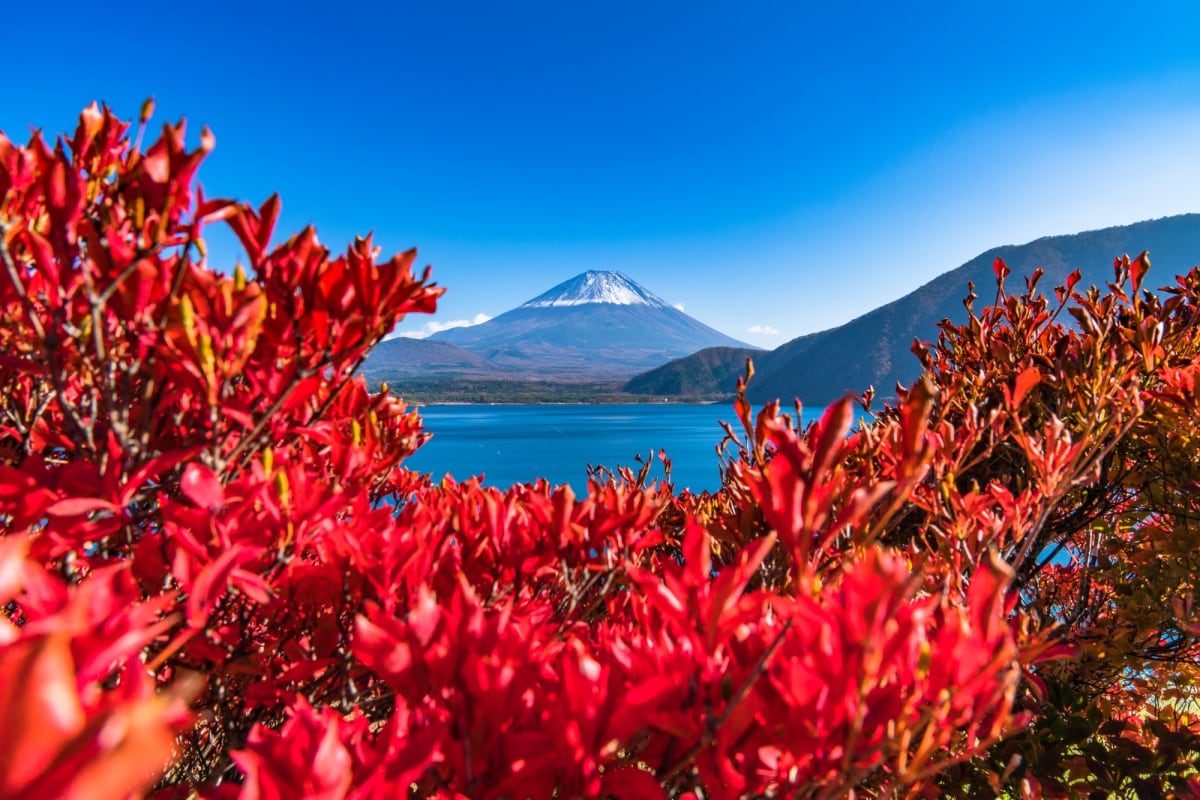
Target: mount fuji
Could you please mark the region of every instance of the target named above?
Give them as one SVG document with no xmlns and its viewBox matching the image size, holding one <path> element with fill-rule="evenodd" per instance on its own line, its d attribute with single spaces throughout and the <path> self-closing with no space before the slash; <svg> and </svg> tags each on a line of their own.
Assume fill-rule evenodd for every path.
<svg viewBox="0 0 1200 800">
<path fill-rule="evenodd" d="M 618 271 L 588 271 L 561 283 L 521 305 L 478 325 L 441 331 L 422 341 L 392 339 L 379 344 L 362 368 L 369 377 L 391 380 L 416 377 L 443 377 L 457 374 L 471 377 L 575 381 L 623 379 L 708 347 L 751 347 L 695 320 Z"/>
</svg>

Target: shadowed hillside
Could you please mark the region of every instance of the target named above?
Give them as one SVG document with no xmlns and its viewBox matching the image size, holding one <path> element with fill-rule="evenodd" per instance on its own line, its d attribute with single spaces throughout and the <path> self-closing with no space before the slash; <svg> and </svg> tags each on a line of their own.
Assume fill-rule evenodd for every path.
<svg viewBox="0 0 1200 800">
<path fill-rule="evenodd" d="M 757 358 L 767 355 L 761 351 L 746 348 L 724 347 L 711 347 L 636 376 L 625 384 L 624 391 L 635 394 L 701 398 L 732 392 L 738 376 L 743 373 L 746 357 Z"/>
<path fill-rule="evenodd" d="M 1038 266 L 1046 271 L 1039 288 L 1048 293 L 1075 269 L 1082 271 L 1081 288 L 1091 284 L 1102 285 L 1113 278 L 1113 258 L 1149 250 L 1153 267 L 1147 285 L 1160 286 L 1200 261 L 1200 214 L 1190 214 L 1070 235 L 1047 237 L 1022 245 L 996 247 L 902 297 L 838 327 L 799 337 L 772 351 L 754 355 L 756 374 L 747 394 L 755 402 L 798 397 L 805 403 L 824 405 L 850 392 L 857 394 L 873 385 L 881 397 L 893 395 L 896 382 L 907 383 L 919 373 L 918 363 L 911 350 L 914 339 L 931 341 L 937 337 L 937 324 L 946 317 L 959 323 L 967 317 L 962 301 L 973 281 L 982 304 L 993 301 L 995 281 L 992 265 L 996 257 L 1003 258 L 1012 270 L 1008 285 L 1016 290 Z M 675 392 L 701 394 L 731 393 L 746 356 L 731 348 L 702 351 L 633 378 L 625 388 L 647 394 L 670 395 Z"/>
</svg>

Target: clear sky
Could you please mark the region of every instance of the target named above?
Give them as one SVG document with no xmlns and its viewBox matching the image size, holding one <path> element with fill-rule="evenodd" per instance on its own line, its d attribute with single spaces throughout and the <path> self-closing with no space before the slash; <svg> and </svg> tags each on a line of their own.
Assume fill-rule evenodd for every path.
<svg viewBox="0 0 1200 800">
<path fill-rule="evenodd" d="M 281 232 L 314 222 L 324 243 L 339 250 L 356 234 L 372 231 L 387 253 L 414 246 L 448 292 L 434 323 L 495 316 L 586 269 L 618 269 L 699 319 L 747 342 L 767 346 L 850 320 L 994 246 L 1200 209 L 1200 7 L 1193 2 L 975 3 L 636 2 L 575 0 L 463 2 L 90 2 L 66 0 L 44 8 L 25 2 L 5 11 L 9 66 L 0 87 L 0 129 L 23 141 L 31 124 L 53 133 L 72 128 L 79 110 L 95 98 L 131 119 L 146 95 L 157 98 L 157 121 L 181 117 L 212 127 L 218 147 L 199 175 L 208 194 L 258 201 L 279 190 L 284 200 Z M 213 259 L 233 260 L 233 246 L 217 239 Z M 400 326 L 412 332 L 431 320 L 411 317 Z"/>
</svg>

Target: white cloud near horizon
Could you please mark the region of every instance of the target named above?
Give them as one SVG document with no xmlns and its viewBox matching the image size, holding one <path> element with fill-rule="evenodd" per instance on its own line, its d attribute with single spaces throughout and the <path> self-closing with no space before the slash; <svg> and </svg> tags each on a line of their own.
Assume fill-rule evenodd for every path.
<svg viewBox="0 0 1200 800">
<path fill-rule="evenodd" d="M 489 321 L 493 317 L 483 313 L 478 313 L 469 320 L 464 319 L 441 322 L 437 321 L 426 322 L 421 328 L 413 330 L 393 331 L 387 338 L 396 338 L 400 337 L 422 339 L 438 332 L 454 328 L 469 327 Z"/>
<path fill-rule="evenodd" d="M 776 336 L 781 335 L 781 331 L 772 326 L 757 324 L 747 327 L 747 332 L 753 334 L 771 336 Z"/>
<path fill-rule="evenodd" d="M 681 312 L 685 312 L 685 307 L 684 303 L 680 302 L 681 303 L 676 303 L 672 306 Z"/>
</svg>

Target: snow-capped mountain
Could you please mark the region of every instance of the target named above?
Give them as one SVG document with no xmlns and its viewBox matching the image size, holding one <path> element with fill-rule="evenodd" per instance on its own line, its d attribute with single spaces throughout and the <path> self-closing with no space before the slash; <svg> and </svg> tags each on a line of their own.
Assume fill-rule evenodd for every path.
<svg viewBox="0 0 1200 800">
<path fill-rule="evenodd" d="M 620 272 L 589 271 L 569 279 L 531 300 L 480 325 L 441 331 L 423 342 L 429 345 L 452 345 L 482 359 L 490 376 L 565 381 L 625 378 L 704 348 L 716 346 L 749 347 L 691 318 Z M 415 351 L 399 362 L 398 353 L 389 351 L 385 360 L 383 346 L 364 366 L 364 372 L 381 376 L 384 359 L 388 364 L 386 371 L 400 377 L 430 376 L 431 358 L 422 358 Z M 441 373 L 481 376 L 482 365 L 461 359 L 464 368 Z"/>
<path fill-rule="evenodd" d="M 519 308 L 533 308 L 574 306 L 592 303 L 605 303 L 617 305 L 645 305 L 663 308 L 672 307 L 661 298 L 648 291 L 620 271 L 588 271 L 558 285 L 524 304 Z"/>
</svg>

